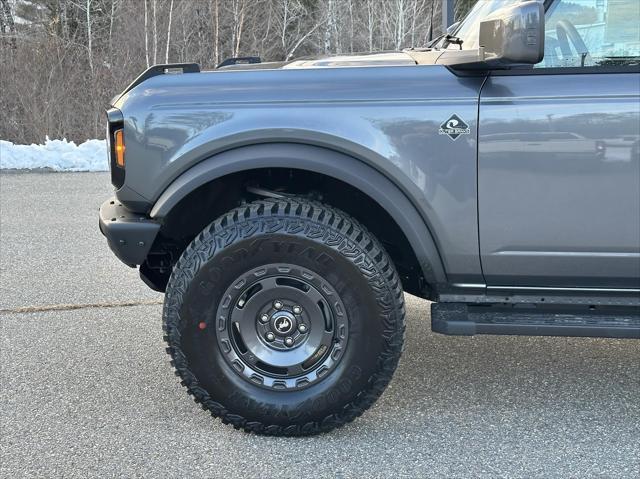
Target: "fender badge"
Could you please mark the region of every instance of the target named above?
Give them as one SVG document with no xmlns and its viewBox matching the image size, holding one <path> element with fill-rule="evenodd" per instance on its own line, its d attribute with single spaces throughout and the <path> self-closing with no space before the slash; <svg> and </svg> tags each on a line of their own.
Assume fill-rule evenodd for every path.
<svg viewBox="0 0 640 479">
<path fill-rule="evenodd" d="M 454 114 L 440 126 L 439 130 L 439 134 L 448 136 L 455 141 L 460 135 L 465 134 L 470 134 L 470 128 L 460 117 Z"/>
</svg>

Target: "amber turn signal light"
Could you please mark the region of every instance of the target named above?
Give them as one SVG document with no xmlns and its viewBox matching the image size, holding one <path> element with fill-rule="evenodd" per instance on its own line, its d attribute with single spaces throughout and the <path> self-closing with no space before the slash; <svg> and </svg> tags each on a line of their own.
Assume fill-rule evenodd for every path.
<svg viewBox="0 0 640 479">
<path fill-rule="evenodd" d="M 125 164 L 125 152 L 124 133 L 122 129 L 119 129 L 114 132 L 115 147 L 116 163 L 119 168 L 124 168 Z"/>
</svg>

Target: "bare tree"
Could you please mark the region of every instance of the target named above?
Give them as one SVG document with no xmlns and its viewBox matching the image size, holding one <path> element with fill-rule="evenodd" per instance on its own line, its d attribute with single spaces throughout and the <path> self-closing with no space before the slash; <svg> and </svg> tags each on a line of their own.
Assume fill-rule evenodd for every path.
<svg viewBox="0 0 640 479">
<path fill-rule="evenodd" d="M 111 4 L 111 11 L 109 20 L 109 29 L 108 42 L 109 52 L 111 55 L 112 51 L 112 47 L 113 29 L 113 25 L 117 3 L 118 2 L 114 1 Z"/>
<path fill-rule="evenodd" d="M 405 30 L 405 0 L 395 0 L 395 38 L 395 48 L 396 50 L 400 49 L 403 43 Z"/>
<path fill-rule="evenodd" d="M 152 5 L 153 27 L 153 63 L 157 65 L 158 36 L 157 29 L 157 15 L 156 17 L 157 0 L 152 0 Z"/>
<path fill-rule="evenodd" d="M 173 12 L 174 0 L 171 0 L 169 10 L 169 14 L 167 32 L 166 48 L 165 59 L 165 63 L 169 63 L 169 54 L 171 38 L 172 13 Z"/>
<path fill-rule="evenodd" d="M 239 55 L 243 29 L 245 20 L 245 10 L 246 4 L 245 0 L 231 0 L 232 25 L 231 50 L 231 57 L 238 57 Z"/>
<path fill-rule="evenodd" d="M 375 28 L 375 23 L 374 0 L 367 0 L 366 8 L 367 16 L 368 41 L 368 50 L 373 52 L 374 46 L 373 40 Z"/>
<path fill-rule="evenodd" d="M 217 65 L 220 63 L 219 46 L 219 0 L 212 0 L 213 4 L 213 10 L 214 14 L 213 15 L 214 18 L 213 23 L 213 28 L 214 32 L 213 36 L 214 50 L 214 64 Z"/>
<path fill-rule="evenodd" d="M 144 24 L 145 46 L 145 51 L 146 63 L 147 69 L 150 65 L 149 56 L 148 29 L 148 9 L 147 0 L 143 0 L 144 2 Z"/>
<path fill-rule="evenodd" d="M 86 10 L 86 22 L 88 45 L 87 43 L 88 57 L 89 65 L 92 77 L 94 73 L 93 59 L 92 36 L 91 6 L 92 0 L 86 0 L 85 8 Z"/>
<path fill-rule="evenodd" d="M 327 20 L 325 24 L 324 33 L 324 53 L 326 54 L 332 52 L 333 41 L 332 43 L 333 30 L 335 29 L 336 21 L 335 0 L 327 0 L 326 14 Z"/>
<path fill-rule="evenodd" d="M 1 0 L 0 5 L 0 31 L 3 36 L 9 35 L 10 39 L 10 44 L 15 51 L 16 47 L 16 36 L 15 23 L 11 9 L 9 5 L 8 0 Z"/>
<path fill-rule="evenodd" d="M 295 44 L 291 47 L 286 55 L 285 59 L 290 60 L 293 56 L 302 43 L 308 39 L 311 35 L 315 33 L 324 22 L 324 20 L 318 22 L 309 30 L 298 39 Z"/>
</svg>

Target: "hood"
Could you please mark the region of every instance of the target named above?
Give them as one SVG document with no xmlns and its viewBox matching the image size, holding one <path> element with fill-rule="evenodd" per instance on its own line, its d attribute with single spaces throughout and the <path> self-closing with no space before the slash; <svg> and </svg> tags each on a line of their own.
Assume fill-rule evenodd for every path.
<svg viewBox="0 0 640 479">
<path fill-rule="evenodd" d="M 233 70 L 296 69 L 330 68 L 351 67 L 396 66 L 427 65 L 436 64 L 441 57 L 448 56 L 457 57 L 466 52 L 454 50 L 408 49 L 401 51 L 351 54 L 345 55 L 322 55 L 315 57 L 302 58 L 290 61 L 268 62 L 249 64 L 238 64 L 219 68 L 216 70 Z"/>
<path fill-rule="evenodd" d="M 347 67 L 370 66 L 392 66 L 415 65 L 416 63 L 409 55 L 403 52 L 384 52 L 382 53 L 373 53 L 333 56 L 321 56 L 314 58 L 296 60 L 286 64 L 282 67 L 283 69 L 300 68 Z"/>
<path fill-rule="evenodd" d="M 302 58 L 289 61 L 253 63 L 241 63 L 233 64 L 202 72 L 206 73 L 212 73 L 228 71 L 267 70 L 301 70 L 333 68 L 374 67 L 385 67 L 427 65 L 435 64 L 442 55 L 442 51 L 408 49 L 403 51 L 353 54 L 347 55 L 323 55 L 315 57 Z M 122 92 L 114 97 L 110 102 L 110 106 L 114 106 L 126 94 L 142 83 L 148 85 L 148 81 L 158 77 L 166 77 L 169 70 L 178 70 L 182 73 L 197 73 L 201 72 L 199 64 L 194 63 L 184 63 L 180 64 L 161 64 L 150 67 L 140 75 Z"/>
<path fill-rule="evenodd" d="M 404 52 L 400 51 L 396 52 L 364 53 L 344 55 L 322 55 L 315 57 L 302 58 L 290 61 L 276 62 L 267 62 L 252 64 L 239 64 L 220 68 L 217 70 L 246 70 L 269 69 L 300 69 L 323 68 L 352 67 L 389 66 L 404 66 L 415 65 L 416 61 L 408 54 Z"/>
</svg>

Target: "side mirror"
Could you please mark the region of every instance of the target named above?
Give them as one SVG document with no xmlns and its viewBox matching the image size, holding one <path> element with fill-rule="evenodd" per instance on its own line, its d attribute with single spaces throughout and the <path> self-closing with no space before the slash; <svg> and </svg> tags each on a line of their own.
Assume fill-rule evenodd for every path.
<svg viewBox="0 0 640 479">
<path fill-rule="evenodd" d="M 504 66 L 516 64 L 536 64 L 544 58 L 544 11 L 543 4 L 537 0 L 533 0 L 504 7 L 496 11 L 480 23 L 479 36 L 479 46 L 483 51 L 484 61 L 493 66 Z"/>
</svg>

